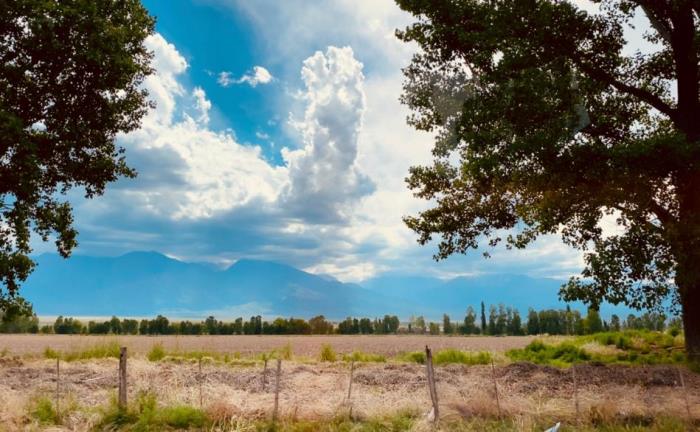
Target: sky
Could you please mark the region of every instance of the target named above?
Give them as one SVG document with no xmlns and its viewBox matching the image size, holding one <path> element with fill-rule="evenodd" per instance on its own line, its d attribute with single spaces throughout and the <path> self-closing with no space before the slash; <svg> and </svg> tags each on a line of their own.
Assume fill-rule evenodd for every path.
<svg viewBox="0 0 700 432">
<path fill-rule="evenodd" d="M 433 138 L 406 125 L 407 108 L 399 103 L 402 80 L 401 68 L 407 66 L 417 47 L 397 40 L 393 33 L 413 21 L 390 0 L 338 0 L 318 2 L 303 0 L 180 0 L 172 1 L 144 0 L 145 7 L 157 18 L 156 31 L 145 43 L 154 54 L 155 73 L 144 84 L 156 106 L 144 119 L 140 129 L 117 138 L 117 143 L 126 149 L 127 163 L 138 171 L 138 178 L 117 180 L 102 197 L 84 201 L 77 190 L 71 195 L 80 242 L 75 254 L 113 256 L 136 250 L 153 250 L 184 261 L 208 262 L 224 267 L 242 258 L 278 261 L 315 273 L 329 274 L 343 281 L 358 282 L 381 274 L 426 275 L 445 277 L 483 273 L 514 273 L 561 278 L 578 273 L 583 268 L 582 254 L 564 245 L 557 236 L 543 237 L 525 251 L 490 250 L 492 257 L 486 261 L 479 250 L 436 263 L 432 258 L 437 245 L 419 246 L 415 234 L 402 223 L 402 216 L 415 214 L 429 204 L 413 197 L 404 181 L 410 166 L 430 163 Z M 51 251 L 52 243 L 38 243 L 35 249 L 38 253 Z"/>
</svg>

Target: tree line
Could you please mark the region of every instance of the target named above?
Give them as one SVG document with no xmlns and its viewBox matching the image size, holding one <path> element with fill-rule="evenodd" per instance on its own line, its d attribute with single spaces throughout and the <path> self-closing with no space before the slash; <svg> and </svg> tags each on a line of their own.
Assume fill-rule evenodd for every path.
<svg viewBox="0 0 700 432">
<path fill-rule="evenodd" d="M 590 308 L 585 316 L 568 306 L 564 309 L 529 310 L 524 323 L 517 309 L 500 304 L 487 307 L 482 302 L 478 313 L 472 306 L 468 307 L 463 320 L 453 321 L 447 313 L 443 315 L 442 323 L 428 321 L 422 316 L 412 316 L 404 326 L 396 315 L 386 315 L 382 318 L 349 317 L 337 323 L 333 323 L 321 315 L 305 320 L 301 318 L 277 318 L 271 321 L 263 320 L 260 315 L 252 316 L 246 321 L 241 317 L 228 321 L 217 320 L 213 315 L 201 321 L 180 320 L 172 321 L 161 315 L 151 319 L 134 319 L 113 317 L 109 320 L 100 322 L 92 320 L 85 323 L 75 318 L 59 316 L 52 324 L 40 326 L 36 314 L 17 314 L 11 315 L 0 313 L 0 333 L 89 334 L 164 335 L 274 335 L 347 334 L 389 334 L 408 333 L 412 334 L 499 335 L 535 335 L 539 334 L 572 335 L 590 334 L 605 331 L 617 331 L 629 329 L 642 329 L 662 331 L 669 327 L 681 327 L 679 317 L 668 320 L 664 314 L 648 312 L 638 316 L 630 314 L 624 319 L 612 314 L 609 321 L 603 320 L 597 310 Z"/>
</svg>

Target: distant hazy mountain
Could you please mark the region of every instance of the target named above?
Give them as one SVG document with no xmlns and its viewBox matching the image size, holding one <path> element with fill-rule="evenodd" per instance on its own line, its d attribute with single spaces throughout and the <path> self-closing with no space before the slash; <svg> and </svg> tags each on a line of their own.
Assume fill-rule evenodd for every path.
<svg viewBox="0 0 700 432">
<path fill-rule="evenodd" d="M 106 316 L 151 316 L 159 313 L 179 317 L 201 317 L 212 314 L 221 319 L 249 315 L 309 317 L 320 314 L 332 319 L 340 319 L 346 316 L 375 316 L 394 313 L 404 319 L 413 314 L 436 319 L 446 312 L 457 318 L 463 315 L 467 305 L 477 307 L 481 301 L 490 304 L 504 303 L 525 312 L 528 307 L 562 307 L 556 297 L 561 281 L 549 279 L 536 279 L 519 275 L 493 275 L 457 278 L 445 281 L 438 278 L 402 276 L 383 276 L 366 281 L 360 285 L 341 282 L 327 275 L 314 275 L 286 265 L 272 262 L 243 259 L 224 270 L 206 264 L 182 262 L 154 252 L 134 252 L 118 257 L 74 256 L 67 260 L 51 254 L 36 256 L 37 267 L 22 289 L 23 295 L 34 304 L 35 311 L 40 315 Z"/>
</svg>

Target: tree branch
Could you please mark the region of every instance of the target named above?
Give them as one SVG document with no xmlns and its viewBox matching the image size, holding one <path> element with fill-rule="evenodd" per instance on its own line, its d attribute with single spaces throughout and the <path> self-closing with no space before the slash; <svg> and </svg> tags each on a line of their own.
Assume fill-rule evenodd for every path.
<svg viewBox="0 0 700 432">
<path fill-rule="evenodd" d="M 575 61 L 578 67 L 593 78 L 600 81 L 604 82 L 620 91 L 634 96 L 650 105 L 662 113 L 666 115 L 675 122 L 677 119 L 677 110 L 673 108 L 665 102 L 658 96 L 646 90 L 626 84 L 618 80 L 614 77 L 603 71 L 590 66 L 580 61 Z"/>
<path fill-rule="evenodd" d="M 649 20 L 651 24 L 654 28 L 665 41 L 669 44 L 671 44 L 671 34 L 672 30 L 668 22 L 664 22 L 648 4 L 642 3 L 640 5 Z"/>
</svg>

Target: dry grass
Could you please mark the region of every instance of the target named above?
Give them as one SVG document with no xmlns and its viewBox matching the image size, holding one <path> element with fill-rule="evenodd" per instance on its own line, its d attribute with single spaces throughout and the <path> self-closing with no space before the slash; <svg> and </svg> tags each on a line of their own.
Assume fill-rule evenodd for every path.
<svg viewBox="0 0 700 432">
<path fill-rule="evenodd" d="M 267 371 L 267 388 L 262 387 L 262 367 L 247 368 L 217 363 L 206 363 L 201 378 L 194 363 L 151 362 L 145 359 L 129 359 L 129 394 L 132 399 L 139 393 L 153 394 L 161 406 L 199 406 L 199 390 L 201 382 L 205 412 L 220 424 L 246 424 L 269 417 L 273 403 L 274 370 Z M 674 380 L 675 368 L 651 367 L 579 367 L 579 395 L 581 418 L 588 423 L 605 422 L 628 418 L 642 418 L 672 415 L 682 418 L 686 416 L 683 395 Z M 521 425 L 535 424 L 533 419 L 549 418 L 572 422 L 575 418 L 571 380 L 568 372 L 545 366 L 515 364 L 497 367 L 496 374 L 502 415 Z M 424 366 L 416 364 L 389 362 L 356 364 L 351 404 L 354 418 L 367 419 L 398 412 L 427 412 L 430 402 L 426 387 Z M 280 416 L 307 421 L 335 418 L 347 412 L 348 365 L 344 363 L 304 363 L 285 361 L 282 366 Z M 444 419 L 493 420 L 499 416 L 494 393 L 490 366 L 453 365 L 436 367 L 437 386 Z M 64 422 L 66 430 L 84 430 L 99 421 L 99 410 L 116 394 L 116 359 L 98 359 L 63 364 L 61 385 L 63 397 L 78 406 Z M 24 360 L 17 364 L 0 366 L 0 423 L 10 430 L 22 430 L 31 420 L 27 414 L 32 400 L 41 395 L 52 398 L 55 390 L 55 363 L 50 360 Z M 686 372 L 686 378 L 693 416 L 700 419 L 700 376 Z M 633 376 L 644 377 L 638 383 L 626 378 Z"/>
</svg>

